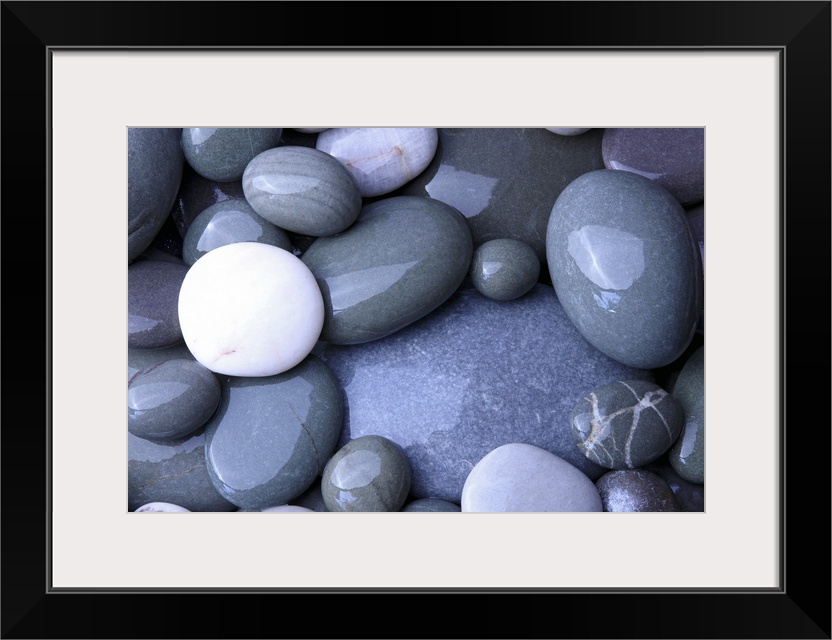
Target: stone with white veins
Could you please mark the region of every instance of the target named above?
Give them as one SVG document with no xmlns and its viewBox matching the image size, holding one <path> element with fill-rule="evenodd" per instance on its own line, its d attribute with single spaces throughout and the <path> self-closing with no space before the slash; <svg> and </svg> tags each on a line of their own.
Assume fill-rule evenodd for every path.
<svg viewBox="0 0 832 640">
<path fill-rule="evenodd" d="M 462 491 L 461 512 L 602 512 L 602 499 L 593 481 L 575 467 L 558 456 L 538 447 L 522 443 L 509 443 L 493 450 L 478 462 L 467 477 Z"/>
<path fill-rule="evenodd" d="M 355 179 L 364 198 L 389 193 L 402 186 L 425 170 L 435 155 L 438 145 L 438 131 L 434 128 L 332 128 L 319 133 L 316 148 L 335 157 L 348 169 Z"/>
<path fill-rule="evenodd" d="M 320 334 L 323 325 L 324 311 L 322 296 L 314 277 L 305 264 L 291 253 L 277 247 L 259 243 L 243 242 L 220 247 L 207 253 L 191 267 L 183 281 L 179 297 L 179 320 L 185 342 L 197 361 L 212 371 L 226 375 L 256 377 L 276 375 L 294 367 L 310 353 Z"/>
</svg>

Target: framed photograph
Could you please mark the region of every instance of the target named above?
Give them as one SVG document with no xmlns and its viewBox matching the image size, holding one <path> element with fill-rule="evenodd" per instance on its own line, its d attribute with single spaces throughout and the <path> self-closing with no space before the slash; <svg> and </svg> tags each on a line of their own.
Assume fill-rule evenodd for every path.
<svg viewBox="0 0 832 640">
<path fill-rule="evenodd" d="M 828 397 L 830 194 L 830 2 L 325 3 L 76 3 L 4 2 L 2 6 L 3 124 L 5 362 L 2 446 L 2 637 L 229 637 L 216 618 L 193 613 L 227 609 L 235 637 L 275 634 L 264 613 L 305 604 L 333 613 L 344 607 L 388 607 L 395 598 L 419 595 L 407 615 L 407 635 L 433 637 L 441 613 L 459 616 L 461 604 L 487 605 L 488 615 L 465 615 L 465 635 L 488 637 L 830 638 L 829 422 L 811 399 Z M 125 246 L 128 127 L 568 127 L 703 127 L 705 131 L 707 397 L 707 507 L 700 513 L 320 514 L 306 516 L 200 513 L 155 517 L 128 513 L 123 369 L 127 298 Z M 377 623 L 355 628 L 329 613 L 280 633 L 300 637 L 395 637 L 401 633 Z M 479 28 L 455 16 L 475 7 Z"/>
</svg>

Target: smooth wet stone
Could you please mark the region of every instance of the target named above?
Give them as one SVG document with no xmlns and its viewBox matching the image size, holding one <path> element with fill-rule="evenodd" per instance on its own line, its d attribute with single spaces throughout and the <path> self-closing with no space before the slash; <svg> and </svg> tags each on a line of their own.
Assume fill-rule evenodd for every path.
<svg viewBox="0 0 832 640">
<path fill-rule="evenodd" d="M 480 293 L 493 300 L 504 301 L 513 300 L 527 293 L 538 283 L 541 266 L 536 253 L 528 244 L 518 240 L 508 238 L 488 241 L 475 249 L 469 274 L 473 285 Z"/>
<path fill-rule="evenodd" d="M 603 511 L 608 512 L 677 512 L 681 509 L 669 485 L 659 476 L 651 472 L 640 469 L 630 470 L 611 471 L 600 478 L 596 484 L 603 503 Z"/>
<path fill-rule="evenodd" d="M 286 232 L 259 216 L 244 199 L 232 199 L 217 203 L 209 207 L 197 216 L 188 229 L 183 242 L 183 259 L 186 264 L 192 265 L 207 252 L 225 245 L 241 242 L 258 242 L 278 247 L 291 252 L 291 242 Z"/>
<path fill-rule="evenodd" d="M 141 506 L 134 511 L 137 513 L 151 513 L 174 512 L 189 512 L 191 511 L 178 505 L 161 502 L 154 502 Z"/>
<path fill-rule="evenodd" d="M 141 260 L 128 266 L 128 347 L 148 349 L 173 346 L 183 340 L 177 308 L 180 288 L 188 271 L 188 266 L 160 260 Z"/>
<path fill-rule="evenodd" d="M 275 225 L 291 232 L 315 236 L 328 236 L 344 231 L 356 220 L 361 209 L 362 201 L 358 186 L 348 170 L 337 160 L 327 153 L 301 146 L 283 146 L 263 152 L 254 158 L 246 167 L 242 182 L 246 200 L 257 213 Z"/>
<path fill-rule="evenodd" d="M 608 128 L 604 130 L 602 152 L 606 169 L 629 171 L 654 181 L 664 187 L 683 205 L 695 204 L 704 200 L 704 128 Z"/>
<path fill-rule="evenodd" d="M 128 385 L 132 378 L 142 370 L 152 367 L 169 360 L 184 359 L 194 360 L 192 355 L 185 344 L 182 342 L 173 346 L 157 349 L 132 349 L 128 348 L 128 372 L 127 377 Z"/>
<path fill-rule="evenodd" d="M 261 378 L 228 377 L 222 380 L 223 393 L 218 409 L 206 427 L 205 455 L 211 480 L 222 496 L 242 508 L 259 509 L 290 503 L 311 486 L 334 452 L 343 425 L 344 403 L 341 388 L 327 366 L 313 355 L 291 370 L 276 376 Z"/>
<path fill-rule="evenodd" d="M 425 498 L 413 500 L 402 508 L 401 512 L 461 512 L 461 507 L 457 504 L 436 498 Z"/>
<path fill-rule="evenodd" d="M 439 144 L 435 157 L 426 170 L 393 195 L 414 195 L 429 196 L 447 203 L 459 210 L 466 218 L 476 247 L 487 241 L 500 238 L 512 238 L 524 241 L 534 248 L 542 265 L 546 265 L 546 230 L 552 207 L 562 190 L 580 175 L 604 167 L 601 155 L 601 130 L 594 130 L 579 136 L 556 136 L 541 128 L 491 128 L 457 129 L 439 129 Z"/>
<path fill-rule="evenodd" d="M 261 509 L 260 511 L 266 513 L 298 512 L 312 512 L 312 510 L 300 506 L 292 505 L 284 505 L 278 506 Z"/>
<path fill-rule="evenodd" d="M 248 242 L 241 242 L 220 247 L 205 254 L 190 268 L 182 284 L 178 302 L 179 323 L 185 342 L 197 361 L 215 373 L 239 376 L 271 376 L 289 370 L 303 360 L 311 351 L 320 334 L 324 318 L 324 304 L 315 278 L 303 262 L 291 253 L 271 245 Z"/>
<path fill-rule="evenodd" d="M 192 359 L 175 359 L 166 361 L 138 373 L 128 384 L 128 430 L 136 436 L 148 439 L 163 440 L 182 438 L 195 431 L 206 423 L 218 406 L 221 390 L 217 377 L 207 369 Z"/>
<path fill-rule="evenodd" d="M 206 179 L 194 171 L 186 162 L 180 187 L 175 200 L 171 215 L 176 225 L 181 237 L 185 236 L 190 225 L 197 216 L 206 209 L 215 204 L 232 199 L 245 199 L 241 180 L 226 182 L 219 182 Z"/>
<path fill-rule="evenodd" d="M 380 341 L 348 346 L 322 345 L 320 356 L 331 368 L 344 388 L 348 410 L 340 443 L 365 435 L 375 434 L 390 438 L 404 449 L 413 470 L 412 498 L 439 498 L 459 504 L 462 487 L 473 465 L 495 447 L 512 442 L 526 442 L 556 453 L 595 480 L 608 470 L 580 454 L 568 425 L 572 408 L 590 389 L 621 379 L 652 379 L 652 372 L 625 367 L 600 353 L 583 339 L 563 312 L 550 286 L 537 285 L 530 293 L 508 305 L 487 299 L 472 288 L 458 291 L 444 305 L 420 321 Z"/>
<path fill-rule="evenodd" d="M 179 144 L 181 128 L 143 128 L 129 127 L 128 132 L 128 262 L 135 260 L 150 244 L 159 232 L 170 212 L 181 181 L 184 162 L 183 154 Z"/>
<path fill-rule="evenodd" d="M 223 498 L 214 487 L 206 470 L 204 447 L 205 440 L 204 429 L 200 429 L 189 437 L 179 440 L 167 442 L 155 442 L 138 437 L 128 432 L 128 511 L 134 511 L 141 506 L 153 502 L 166 502 L 178 505 L 191 511 L 206 512 L 221 512 L 236 511 L 236 506 Z"/>
<path fill-rule="evenodd" d="M 347 168 L 354 178 L 363 197 L 371 197 L 387 194 L 402 186 L 420 174 L 428 166 L 437 150 L 438 134 L 436 128 L 331 128 L 319 133 L 316 148 L 334 157 Z"/>
<path fill-rule="evenodd" d="M 260 153 L 277 146 L 280 141 L 282 128 L 202 128 L 186 128 L 182 130 L 181 143 L 185 158 L 191 167 L 198 173 L 209 180 L 224 182 L 240 180 L 246 167 L 251 160 Z"/>
<path fill-rule="evenodd" d="M 552 210 L 547 233 L 547 250 L 550 274 L 559 300 L 577 328 L 596 348 L 622 363 L 641 368 L 657 368 L 671 363 L 683 353 L 695 334 L 702 303 L 703 279 L 698 249 L 681 205 L 661 186 L 632 172 L 600 170 L 582 175 L 564 190 Z"/>
<path fill-rule="evenodd" d="M 581 128 L 559 127 L 546 127 L 546 130 L 559 135 L 568 136 L 580 135 L 590 130 L 590 128 Z"/>
<path fill-rule="evenodd" d="M 575 405 L 570 418 L 570 426 L 578 448 L 590 460 L 609 469 L 620 470 L 638 468 L 657 459 L 669 449 L 678 437 L 684 422 L 684 416 L 681 405 L 666 391 L 654 383 L 641 380 L 625 380 L 612 383 L 595 389 Z"/>
<path fill-rule="evenodd" d="M 304 253 L 302 260 L 314 275 L 323 294 L 325 317 L 320 340 L 336 344 L 355 344 L 376 340 L 396 332 L 433 311 L 459 287 L 468 272 L 473 251 L 470 234 L 462 216 L 449 205 L 429 198 L 411 197 L 395 197 L 381 200 L 364 207 L 358 221 L 348 230 L 336 236 L 320 238 Z"/>
<path fill-rule="evenodd" d="M 704 461 L 705 445 L 704 441 L 705 419 L 704 376 L 704 345 L 690 356 L 676 380 L 672 394 L 682 407 L 684 414 L 684 425 L 680 435 L 668 454 L 668 460 L 675 471 L 684 479 L 697 484 L 704 484 Z"/>
<path fill-rule="evenodd" d="M 704 512 L 704 484 L 692 483 L 679 476 L 669 463 L 667 453 L 654 462 L 644 466 L 644 470 L 654 473 L 663 479 L 671 489 L 682 511 L 687 512 Z"/>
<path fill-rule="evenodd" d="M 461 496 L 461 512 L 602 512 L 602 501 L 593 481 L 570 463 L 544 449 L 524 443 L 510 443 L 495 448 L 476 463 L 465 481 Z"/>
<path fill-rule="evenodd" d="M 321 484 L 323 497 L 328 510 L 335 512 L 391 512 L 400 510 L 408 497 L 411 485 L 411 467 L 404 452 L 396 443 L 378 435 L 368 435 L 351 441 L 336 452 L 324 468 Z"/>
</svg>

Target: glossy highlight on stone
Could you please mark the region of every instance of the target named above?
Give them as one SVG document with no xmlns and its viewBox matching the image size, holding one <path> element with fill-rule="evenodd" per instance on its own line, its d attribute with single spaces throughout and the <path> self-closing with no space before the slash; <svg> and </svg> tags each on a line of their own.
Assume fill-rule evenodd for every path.
<svg viewBox="0 0 832 640">
<path fill-rule="evenodd" d="M 158 260 L 140 260 L 128 266 L 128 348 L 157 348 L 173 346 L 183 339 L 177 308 L 180 288 L 188 272 L 187 266 L 181 263 Z"/>
<path fill-rule="evenodd" d="M 681 434 L 671 449 L 668 456 L 671 466 L 681 477 L 690 482 L 703 484 L 705 475 L 704 461 L 705 447 L 704 438 L 705 430 L 704 381 L 704 346 L 696 350 L 687 360 L 674 385 L 672 394 L 682 407 L 685 419 Z"/>
<path fill-rule="evenodd" d="M 537 284 L 541 268 L 537 255 L 529 245 L 521 241 L 513 239 L 498 239 L 486 242 L 475 250 L 469 275 L 473 286 L 481 293 L 492 300 L 503 301 L 513 300 L 527 293 Z"/>
<path fill-rule="evenodd" d="M 629 366 L 652 369 L 667 365 L 679 357 L 691 342 L 697 328 L 702 304 L 703 278 L 698 249 L 683 209 L 664 188 L 636 174 L 622 171 L 600 170 L 584 174 L 565 189 L 552 209 L 547 232 L 547 249 L 551 279 L 563 308 L 584 337 L 605 354 Z"/>
<path fill-rule="evenodd" d="M 197 173 L 210 180 L 221 182 L 240 180 L 247 165 L 256 155 L 278 145 L 282 134 L 282 128 L 199 128 L 183 128 L 181 143 L 185 158 L 189 164 Z"/>
<path fill-rule="evenodd" d="M 600 478 L 596 483 L 600 495 L 606 512 L 677 512 L 681 509 L 669 485 L 659 476 L 645 469 L 611 471 Z"/>
<path fill-rule="evenodd" d="M 433 311 L 459 287 L 468 272 L 473 250 L 470 234 L 460 213 L 444 203 L 429 198 L 411 197 L 396 197 L 380 200 L 364 207 L 358 221 L 348 230 L 336 236 L 318 238 L 303 255 L 302 261 L 313 273 L 322 293 L 325 307 L 325 318 L 320 340 L 334 344 L 357 344 L 382 338 L 398 331 Z"/>
</svg>

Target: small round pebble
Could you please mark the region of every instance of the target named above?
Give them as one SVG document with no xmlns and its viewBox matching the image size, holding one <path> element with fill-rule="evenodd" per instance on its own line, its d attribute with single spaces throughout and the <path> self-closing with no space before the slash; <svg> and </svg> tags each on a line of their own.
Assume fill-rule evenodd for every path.
<svg viewBox="0 0 832 640">
<path fill-rule="evenodd" d="M 345 230 L 355 221 L 361 211 L 362 201 L 358 186 L 349 171 L 331 155 L 318 150 L 300 146 L 283 146 L 266 151 L 258 155 L 248 164 L 243 175 L 242 183 L 246 199 L 257 213 L 278 227 L 296 233 L 314 236 L 330 236 Z"/>
<path fill-rule="evenodd" d="M 140 260 L 128 266 L 128 347 L 149 349 L 173 346 L 183 340 L 177 309 L 177 304 L 180 288 L 189 269 L 185 264 L 161 260 Z"/>
<path fill-rule="evenodd" d="M 485 296 L 495 301 L 507 301 L 516 299 L 529 292 L 538 281 L 541 268 L 540 262 L 534 249 L 526 243 L 515 239 L 506 238 L 492 240 L 484 243 L 475 250 L 469 274 L 474 287 Z"/>
<path fill-rule="evenodd" d="M 678 437 L 684 422 L 684 416 L 681 405 L 666 391 L 654 383 L 640 380 L 616 381 L 594 390 L 576 404 L 571 414 L 570 425 L 576 444 L 586 457 L 600 465 L 615 470 L 633 469 L 656 460 L 671 447 Z"/>
<path fill-rule="evenodd" d="M 207 179 L 222 182 L 240 180 L 249 162 L 259 153 L 275 147 L 279 144 L 282 132 L 282 128 L 186 128 L 182 130 L 182 148 L 186 160 L 195 171 Z"/>
<path fill-rule="evenodd" d="M 414 500 L 402 508 L 402 512 L 461 512 L 461 507 L 453 502 L 437 498 L 426 498 Z"/>
<path fill-rule="evenodd" d="M 408 496 L 411 485 L 411 470 L 410 463 L 399 445 L 384 437 L 371 435 L 354 439 L 341 448 L 328 462 L 322 474 L 322 493 L 327 508 L 334 512 L 393 512 L 401 510 Z"/>
<path fill-rule="evenodd" d="M 673 396 L 681 405 L 684 413 L 684 425 L 680 435 L 671 449 L 668 456 L 671 466 L 685 480 L 698 484 L 703 484 L 705 475 L 704 462 L 705 447 L 704 442 L 705 417 L 704 402 L 704 346 L 698 349 L 688 358 L 677 379 L 672 392 Z"/>
<path fill-rule="evenodd" d="M 174 512 L 190 512 L 190 510 L 175 504 L 162 502 L 154 502 L 143 505 L 135 510 L 136 513 L 151 513 Z"/>
<path fill-rule="evenodd" d="M 600 478 L 596 483 L 606 512 L 677 512 L 681 510 L 672 490 L 664 480 L 651 471 L 638 470 L 629 470 L 611 471 Z"/>
<path fill-rule="evenodd" d="M 241 242 L 257 242 L 272 245 L 291 252 L 291 242 L 286 232 L 266 220 L 255 212 L 245 199 L 230 199 L 209 206 L 196 217 L 188 228 L 183 240 L 183 259 L 186 264 L 192 265 L 201 257 L 210 251 L 226 245 Z"/>
<path fill-rule="evenodd" d="M 181 438 L 195 431 L 210 419 L 217 407 L 221 393 L 220 383 L 214 374 L 194 360 L 172 359 L 140 372 L 128 384 L 128 431 L 139 437 L 154 440 L 165 440 Z"/>
<path fill-rule="evenodd" d="M 271 376 L 287 371 L 302 361 L 311 351 L 320 335 L 324 317 L 323 299 L 315 278 L 303 262 L 288 251 L 267 244 L 244 242 L 224 246 L 207 253 L 190 268 L 183 282 L 179 296 L 179 321 L 186 344 L 197 360 L 211 371 L 234 376 Z"/>
<path fill-rule="evenodd" d="M 561 127 L 546 127 L 547 130 L 551 132 L 559 135 L 568 136 L 573 136 L 582 134 L 590 130 L 590 128 L 583 128 Z"/>
</svg>

